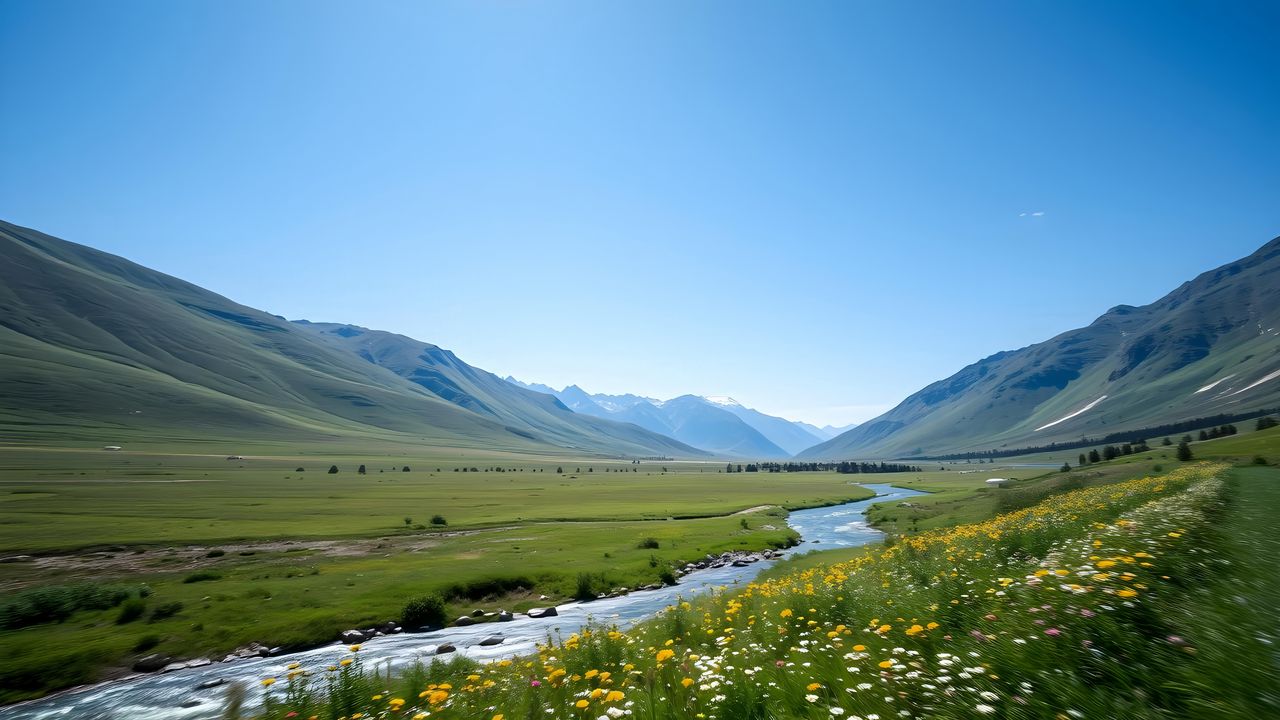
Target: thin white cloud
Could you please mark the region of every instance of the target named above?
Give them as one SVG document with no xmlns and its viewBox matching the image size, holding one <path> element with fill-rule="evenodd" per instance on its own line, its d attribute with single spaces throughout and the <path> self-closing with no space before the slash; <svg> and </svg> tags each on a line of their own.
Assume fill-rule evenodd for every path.
<svg viewBox="0 0 1280 720">
<path fill-rule="evenodd" d="M 1019 213 L 1018 217 L 1041 217 L 1045 215 L 1045 211 L 1025 211 Z"/>
<path fill-rule="evenodd" d="M 1030 214 L 1034 217 L 1037 217 L 1044 216 L 1046 212 L 1042 211 L 1036 211 Z"/>
</svg>

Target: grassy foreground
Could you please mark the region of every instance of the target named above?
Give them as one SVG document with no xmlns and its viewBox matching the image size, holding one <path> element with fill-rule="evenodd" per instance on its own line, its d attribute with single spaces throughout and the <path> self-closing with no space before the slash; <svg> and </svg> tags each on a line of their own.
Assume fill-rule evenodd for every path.
<svg viewBox="0 0 1280 720">
<path fill-rule="evenodd" d="M 1071 491 L 987 521 L 920 533 L 848 560 L 754 583 L 743 591 L 684 603 L 625 633 L 605 625 L 547 644 L 536 657 L 478 665 L 463 660 L 420 667 L 393 681 L 362 666 L 357 646 L 340 667 L 292 668 L 286 677 L 263 679 L 272 699 L 266 717 L 492 718 L 891 718 L 1075 718 L 1262 717 L 1275 715 L 1274 656 L 1263 640 L 1275 634 L 1265 620 L 1278 587 L 1275 565 L 1247 563 L 1257 550 L 1275 551 L 1274 540 L 1257 521 L 1275 521 L 1280 472 L 1270 468 L 1231 470 L 1226 464 L 1201 463 L 1156 476 Z M 1240 602 L 1249 609 L 1242 627 Z M 1270 634 L 1258 637 L 1253 622 Z M 1224 600 L 1243 591 L 1243 600 Z"/>
</svg>

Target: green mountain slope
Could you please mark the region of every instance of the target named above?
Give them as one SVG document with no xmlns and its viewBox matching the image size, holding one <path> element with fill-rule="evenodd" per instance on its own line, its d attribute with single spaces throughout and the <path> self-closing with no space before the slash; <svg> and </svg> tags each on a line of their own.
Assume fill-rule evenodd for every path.
<svg viewBox="0 0 1280 720">
<path fill-rule="evenodd" d="M 1280 241 L 1279 237 L 1246 258 L 1204 273 L 1152 304 L 1142 307 L 1116 306 L 1087 327 L 1066 332 L 1050 340 L 1015 351 L 997 353 L 919 391 L 883 415 L 802 453 L 800 457 L 818 459 L 909 456 L 1042 445 L 1205 416 L 1280 406 Z"/>
<path fill-rule="evenodd" d="M 191 284 L 108 254 L 0 221 L 0 434 L 11 442 L 109 441 L 122 436 L 320 439 L 366 434 L 447 447 L 543 452 L 570 446 L 589 452 L 637 455 L 669 454 L 680 449 L 667 438 L 580 422 L 567 409 L 558 432 L 470 410 L 285 320 L 239 304 Z"/>
<path fill-rule="evenodd" d="M 296 325 L 311 332 L 333 346 L 392 372 L 437 396 L 471 411 L 507 425 L 528 429 L 542 438 L 568 448 L 583 448 L 605 437 L 618 447 L 629 447 L 632 453 L 679 455 L 685 457 L 706 454 L 693 447 L 626 422 L 617 422 L 574 412 L 553 396 L 519 387 L 493 374 L 468 365 L 448 350 L 401 335 L 342 324 L 296 321 Z"/>
</svg>

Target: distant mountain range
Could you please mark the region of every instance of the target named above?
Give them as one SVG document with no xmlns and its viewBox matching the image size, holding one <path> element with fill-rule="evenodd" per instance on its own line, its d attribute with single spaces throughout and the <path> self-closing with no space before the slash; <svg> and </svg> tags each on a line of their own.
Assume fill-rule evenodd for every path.
<svg viewBox="0 0 1280 720">
<path fill-rule="evenodd" d="M 552 395 L 577 413 L 629 422 L 721 456 L 766 459 L 788 458 L 839 433 L 835 428 L 820 429 L 810 425 L 768 415 L 742 405 L 730 397 L 685 395 L 665 401 L 631 394 L 618 395 L 592 394 L 573 384 L 559 390 L 540 383 L 525 383 L 508 376 L 507 381 L 520 387 Z"/>
<path fill-rule="evenodd" d="M 516 387 L 438 347 L 397 335 L 346 325 L 290 322 L 110 254 L 0 221 L 0 436 L 11 442 L 109 442 L 125 435 L 161 440 L 201 438 L 308 440 L 360 437 L 381 438 L 414 445 L 556 454 L 573 453 L 636 457 L 707 457 L 706 452 L 636 425 L 574 412 L 552 397 Z"/>
<path fill-rule="evenodd" d="M 1280 407 L 1280 241 L 1278 237 L 1247 257 L 1198 276 L 1149 306 L 1115 306 L 1088 326 L 1018 350 L 997 353 L 915 393 L 887 413 L 799 454 L 811 459 L 888 458 L 1044 445 L 1226 413 L 1240 413 Z"/>
</svg>

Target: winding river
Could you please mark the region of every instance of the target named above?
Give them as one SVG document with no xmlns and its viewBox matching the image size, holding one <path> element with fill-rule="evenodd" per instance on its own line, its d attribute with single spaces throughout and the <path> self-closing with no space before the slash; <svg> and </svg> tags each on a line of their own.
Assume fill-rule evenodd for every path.
<svg viewBox="0 0 1280 720">
<path fill-rule="evenodd" d="M 344 644 L 336 644 L 270 658 L 248 659 L 161 674 L 148 674 L 67 691 L 41 699 L 0 709 L 0 720 L 51 720 L 58 717 L 79 720 L 146 720 L 174 718 L 182 720 L 212 720 L 219 717 L 226 685 L 200 690 L 199 685 L 212 681 L 245 682 L 254 703 L 261 678 L 284 675 L 287 665 L 294 662 L 313 668 L 333 664 L 347 652 Z M 593 620 L 625 627 L 648 618 L 682 597 L 692 597 L 711 588 L 748 582 L 773 562 L 765 561 L 742 567 L 726 567 L 694 571 L 682 577 L 679 585 L 650 591 L 637 591 L 621 597 L 557 606 L 557 617 L 536 619 L 520 616 L 510 622 L 446 628 L 435 632 L 389 635 L 365 642 L 360 653 L 366 665 L 386 663 L 402 667 L 434 656 L 436 646 L 447 643 L 457 646 L 457 652 L 482 661 L 532 653 L 536 643 L 556 634 L 567 636 Z M 864 484 L 878 495 L 870 499 L 828 507 L 793 511 L 787 521 L 802 537 L 801 544 L 787 553 L 857 546 L 877 540 L 883 535 L 866 524 L 864 514 L 870 505 L 924 494 L 883 484 Z M 500 645 L 483 647 L 478 642 L 495 634 L 504 638 Z"/>
</svg>

